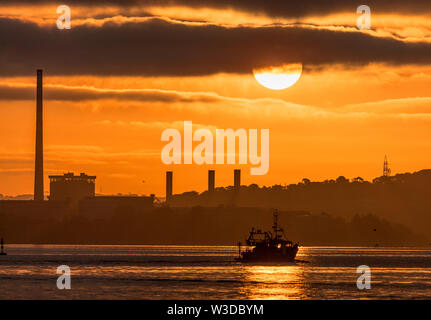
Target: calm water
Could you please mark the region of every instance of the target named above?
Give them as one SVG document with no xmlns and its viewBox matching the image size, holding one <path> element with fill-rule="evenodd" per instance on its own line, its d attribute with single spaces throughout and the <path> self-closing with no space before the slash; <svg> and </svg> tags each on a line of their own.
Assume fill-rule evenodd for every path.
<svg viewBox="0 0 431 320">
<path fill-rule="evenodd" d="M 7 247 L 9 256 L 0 256 L 0 299 L 359 299 L 431 299 L 431 248 L 352 248 L 330 247 L 301 247 L 297 258 L 302 261 L 288 264 L 263 264 L 245 265 L 232 261 L 237 254 L 237 247 L 216 246 L 85 246 L 32 245 L 11 245 Z M 358 290 L 356 286 L 356 268 L 360 265 L 368 265 L 372 271 L 372 286 L 370 290 Z M 57 275 L 56 270 L 59 265 L 68 265 L 72 272 L 72 290 L 58 290 L 56 286 Z"/>
</svg>

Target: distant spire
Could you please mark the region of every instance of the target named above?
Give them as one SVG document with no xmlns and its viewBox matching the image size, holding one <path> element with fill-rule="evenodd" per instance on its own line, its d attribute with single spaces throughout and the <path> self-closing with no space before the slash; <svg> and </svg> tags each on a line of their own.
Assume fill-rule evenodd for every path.
<svg viewBox="0 0 431 320">
<path fill-rule="evenodd" d="M 386 154 L 384 158 L 383 171 L 383 176 L 385 177 L 389 177 L 391 173 L 391 171 L 389 167 L 389 163 L 388 162 Z"/>
</svg>

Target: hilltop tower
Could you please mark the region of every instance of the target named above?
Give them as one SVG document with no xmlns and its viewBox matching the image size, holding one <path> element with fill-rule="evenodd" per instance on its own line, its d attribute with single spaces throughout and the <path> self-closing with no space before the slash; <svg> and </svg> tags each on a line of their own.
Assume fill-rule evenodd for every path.
<svg viewBox="0 0 431 320">
<path fill-rule="evenodd" d="M 389 177 L 391 173 L 391 171 L 389 167 L 389 163 L 388 162 L 386 154 L 384 158 L 383 171 L 383 176 L 385 177 Z"/>
</svg>

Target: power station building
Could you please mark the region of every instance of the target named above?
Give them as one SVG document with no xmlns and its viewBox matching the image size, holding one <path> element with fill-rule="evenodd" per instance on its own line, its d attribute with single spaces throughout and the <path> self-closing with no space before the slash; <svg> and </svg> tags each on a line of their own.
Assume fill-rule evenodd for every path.
<svg viewBox="0 0 431 320">
<path fill-rule="evenodd" d="M 48 220 L 59 219 L 73 212 L 77 212 L 88 217 L 103 218 L 107 218 L 123 211 L 130 212 L 144 212 L 153 208 L 154 196 L 96 196 L 95 191 L 95 184 L 96 176 L 90 176 L 84 173 L 77 175 L 71 172 L 66 173 L 62 175 L 53 175 L 49 176 L 50 182 L 50 193 L 48 197 L 49 201 L 45 200 L 44 186 L 43 149 L 43 70 L 39 69 L 36 72 L 37 77 L 36 104 L 36 132 L 35 155 L 34 190 L 33 200 L 0 200 L 0 217 L 4 214 L 9 216 Z"/>
<path fill-rule="evenodd" d="M 63 175 L 53 175 L 49 176 L 50 182 L 50 193 L 49 200 L 60 201 L 76 202 L 82 199 L 95 196 L 95 182 L 96 176 L 89 176 L 84 173 L 80 173 L 80 175 L 75 176 L 74 173 L 67 173 Z"/>
</svg>

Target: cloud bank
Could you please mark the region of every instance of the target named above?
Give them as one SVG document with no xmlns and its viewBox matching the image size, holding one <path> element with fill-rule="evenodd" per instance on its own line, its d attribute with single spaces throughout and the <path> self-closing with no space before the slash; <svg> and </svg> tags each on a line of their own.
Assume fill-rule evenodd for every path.
<svg viewBox="0 0 431 320">
<path fill-rule="evenodd" d="M 290 17 L 295 18 L 309 16 L 317 16 L 331 14 L 339 12 L 355 12 L 357 7 L 362 4 L 369 5 L 374 12 L 389 12 L 403 14 L 425 14 L 431 12 L 431 2 L 428 0 L 368 0 L 365 4 L 354 0 L 348 0 L 338 1 L 332 0 L 328 1 L 314 0 L 291 0 L 287 1 L 273 0 L 207 0 L 203 1 L 199 0 L 98 0 L 70 0 L 66 3 L 71 7 L 76 6 L 85 6 L 89 7 L 102 6 L 106 6 L 124 8 L 166 7 L 182 6 L 192 8 L 231 9 L 253 13 L 263 13 L 269 16 L 278 17 Z M 59 5 L 64 4 L 62 0 L 18 0 L 14 1 L 6 0 L 0 0 L 0 5 L 6 6 L 11 5 L 15 6 L 20 5 Z"/>
<path fill-rule="evenodd" d="M 107 76 L 111 75 L 168 76 L 196 76 L 220 73 L 249 73 L 255 68 L 287 63 L 302 62 L 306 68 L 331 64 L 364 65 L 371 63 L 385 63 L 393 65 L 414 64 L 418 65 L 431 63 L 431 44 L 419 42 L 405 42 L 390 38 L 374 37 L 366 33 L 327 30 L 296 27 L 246 27 L 228 28 L 212 25 L 193 25 L 169 22 L 155 18 L 141 23 L 107 23 L 100 27 L 82 25 L 67 31 L 41 27 L 33 23 L 9 19 L 0 19 L 0 75 L 5 76 L 33 75 L 36 68 L 44 68 L 48 75 L 90 75 Z"/>
</svg>

